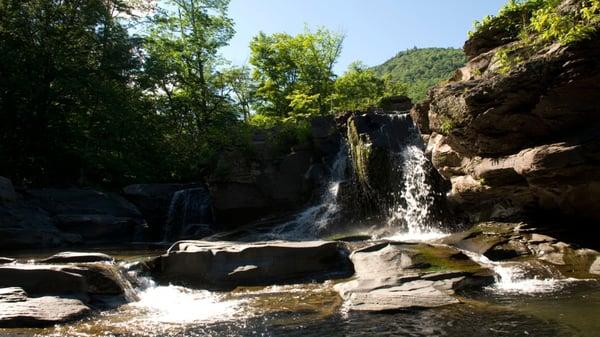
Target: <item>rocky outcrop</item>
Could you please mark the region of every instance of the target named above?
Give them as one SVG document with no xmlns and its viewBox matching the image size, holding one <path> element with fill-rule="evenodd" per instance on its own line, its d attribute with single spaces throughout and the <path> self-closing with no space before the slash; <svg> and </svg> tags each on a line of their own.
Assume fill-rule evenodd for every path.
<svg viewBox="0 0 600 337">
<path fill-rule="evenodd" d="M 453 184 L 449 199 L 458 209 L 464 210 L 471 220 L 478 221 L 540 214 L 549 211 L 596 222 L 600 217 L 596 202 L 600 197 L 600 100 L 597 94 L 600 90 L 600 35 L 595 34 L 591 39 L 565 45 L 553 44 L 537 50 L 530 46 L 496 35 L 491 43 L 478 34 L 468 41 L 465 48 L 470 55 L 470 62 L 457 72 L 453 80 L 430 91 L 428 101 L 412 112 L 422 132 L 428 133 L 429 145 L 433 164 L 444 177 Z M 501 50 L 510 50 L 514 63 L 509 64 L 499 56 Z"/>
<path fill-rule="evenodd" d="M 354 176 L 359 188 L 358 194 L 363 200 L 355 201 L 354 204 L 364 204 L 364 207 L 370 209 L 379 204 L 387 204 L 395 188 L 401 183 L 402 175 L 401 169 L 402 163 L 402 150 L 408 145 L 416 141 L 413 122 L 408 114 L 382 113 L 370 113 L 353 114 L 347 121 L 347 137 L 351 153 Z"/>
<path fill-rule="evenodd" d="M 425 244 L 413 244 L 394 242 L 384 242 L 371 245 L 353 252 L 351 258 L 356 272 L 354 279 L 344 283 L 337 284 L 335 288 L 345 300 L 348 309 L 358 311 L 388 311 L 421 308 L 432 308 L 461 302 L 454 296 L 454 291 L 473 286 L 479 286 L 493 282 L 492 273 L 486 270 L 458 250 L 445 246 L 436 246 Z"/>
<path fill-rule="evenodd" d="M 331 164 L 340 148 L 341 137 L 333 117 L 317 117 L 311 121 L 311 138 L 309 144 L 298 145 L 291 149 L 280 149 L 286 144 L 281 130 L 271 130 L 271 132 L 257 133 L 253 136 L 251 149 L 227 152 L 223 153 L 217 164 L 216 172 L 210 177 L 208 183 L 212 200 L 214 215 L 216 223 L 232 226 L 245 224 L 266 216 L 298 209 L 306 204 L 324 182 L 323 178 L 328 174 L 327 169 Z"/>
<path fill-rule="evenodd" d="M 238 286 L 270 285 L 348 277 L 353 274 L 352 265 L 348 258 L 349 253 L 344 244 L 337 242 L 287 242 L 279 241 L 252 243 L 247 244 L 228 242 L 182 241 L 173 245 L 166 254 L 150 263 L 153 275 L 162 282 L 177 283 L 204 289 L 232 289 Z"/>
</svg>

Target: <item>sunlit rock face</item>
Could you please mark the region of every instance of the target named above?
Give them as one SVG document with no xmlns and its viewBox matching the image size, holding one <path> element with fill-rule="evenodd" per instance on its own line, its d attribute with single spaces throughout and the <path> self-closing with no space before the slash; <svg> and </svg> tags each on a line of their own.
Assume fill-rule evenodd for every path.
<svg viewBox="0 0 600 337">
<path fill-rule="evenodd" d="M 247 286 L 281 284 L 293 282 L 299 283 L 315 280 L 323 280 L 351 276 L 354 270 L 348 258 L 349 252 L 343 243 L 319 241 L 305 242 L 289 242 L 279 241 L 252 243 L 247 244 L 227 242 L 183 241 L 173 245 L 166 254 L 156 259 L 151 264 L 152 272 L 160 282 L 183 284 L 202 289 L 232 289 L 238 286 Z"/>
<path fill-rule="evenodd" d="M 563 46 L 554 44 L 533 52 L 516 65 L 504 70 L 497 54 L 500 48 L 510 47 L 523 54 L 528 50 L 517 42 L 512 42 L 516 37 L 487 34 L 473 36 L 464 47 L 471 60 L 450 82 L 432 89 L 426 102 L 412 111 L 423 133 L 427 133 L 432 161 L 437 170 L 453 185 L 448 199 L 474 221 L 536 215 L 549 211 L 589 221 L 599 221 L 600 214 L 594 202 L 600 198 L 600 136 L 599 131 L 600 122 L 600 66 L 600 35 L 596 34 L 587 40 Z"/>
</svg>

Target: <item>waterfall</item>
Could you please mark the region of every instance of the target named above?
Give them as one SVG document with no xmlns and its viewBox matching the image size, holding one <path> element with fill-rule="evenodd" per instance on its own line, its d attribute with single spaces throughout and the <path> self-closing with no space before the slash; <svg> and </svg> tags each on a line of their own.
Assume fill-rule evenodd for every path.
<svg viewBox="0 0 600 337">
<path fill-rule="evenodd" d="M 186 238 L 200 238 L 208 235 L 212 233 L 212 211 L 210 205 L 210 198 L 206 187 L 187 189 L 175 192 L 172 198 L 168 213 L 165 230 L 164 241 L 173 241 Z"/>
<path fill-rule="evenodd" d="M 446 235 L 439 230 L 441 223 L 434 218 L 435 197 L 435 191 L 430 181 L 430 165 L 426 156 L 420 135 L 417 128 L 413 126 L 409 130 L 408 143 L 398 152 L 393 155 L 396 166 L 394 172 L 401 176 L 392 193 L 392 203 L 389 208 L 386 223 L 388 230 L 394 233 L 390 239 L 409 241 L 419 241 L 435 239 Z"/>
<path fill-rule="evenodd" d="M 347 147 L 344 142 L 340 147 L 330 171 L 328 182 L 323 190 L 318 203 L 308 208 L 295 216 L 293 220 L 274 227 L 269 235 L 269 239 L 278 239 L 297 240 L 318 238 L 320 233 L 334 220 L 339 211 L 338 196 L 340 185 L 345 179 L 348 157 Z"/>
</svg>

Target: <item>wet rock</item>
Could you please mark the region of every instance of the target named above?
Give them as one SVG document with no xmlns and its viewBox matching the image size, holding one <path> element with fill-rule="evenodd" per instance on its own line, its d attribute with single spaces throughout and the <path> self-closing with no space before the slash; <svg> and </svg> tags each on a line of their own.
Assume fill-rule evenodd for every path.
<svg viewBox="0 0 600 337">
<path fill-rule="evenodd" d="M 0 265 L 4 264 L 8 264 L 16 262 L 15 261 L 15 259 L 10 258 L 0 257 Z"/>
<path fill-rule="evenodd" d="M 311 136 L 313 145 L 320 156 L 327 158 L 331 161 L 339 150 L 341 140 L 341 135 L 337 127 L 335 120 L 332 116 L 319 116 L 313 118 L 310 120 L 311 126 Z"/>
<path fill-rule="evenodd" d="M 50 296 L 38 297 L 29 297 L 27 293 L 21 288 L 15 287 L 0 289 L 0 328 L 44 327 L 67 322 L 80 318 L 90 313 L 91 309 L 80 300 L 71 298 L 63 298 Z"/>
<path fill-rule="evenodd" d="M 105 262 L 114 262 L 114 258 L 108 255 L 101 253 L 75 252 L 61 252 L 45 259 L 38 261 L 41 263 L 60 263 L 82 263 Z"/>
<path fill-rule="evenodd" d="M 101 264 L 71 265 L 18 264 L 0 265 L 0 288 L 17 287 L 24 289 L 29 294 L 39 296 L 53 295 L 62 296 L 76 296 L 83 299 L 96 295 L 123 295 L 125 291 L 125 285 L 114 266 Z"/>
<path fill-rule="evenodd" d="M 12 202 L 16 201 L 17 197 L 13 186 L 11 181 L 9 179 L 0 176 L 0 203 L 5 202 Z"/>
<path fill-rule="evenodd" d="M 58 215 L 53 218 L 57 223 L 57 228 L 64 232 L 79 235 L 84 241 L 98 243 L 122 243 L 136 241 L 142 239 L 145 225 L 145 220 L 140 218 L 120 217 L 116 217 L 112 215 L 98 214 L 89 215 L 85 214 L 70 214 L 68 215 Z"/>
<path fill-rule="evenodd" d="M 346 246 L 339 242 L 290 242 L 278 241 L 246 244 L 229 242 L 183 241 L 173 245 L 166 254 L 158 258 L 154 262 L 153 273 L 160 281 L 180 283 L 199 288 L 218 289 L 232 289 L 238 286 L 268 285 L 295 282 L 306 282 L 312 280 L 323 280 L 350 276 L 353 272 Z"/>
<path fill-rule="evenodd" d="M 355 278 L 348 282 L 337 284 L 335 288 L 345 300 L 347 307 L 351 310 L 362 311 L 388 311 L 419 308 L 432 308 L 451 304 L 460 303 L 458 299 L 453 296 L 455 290 L 467 287 L 487 284 L 493 281 L 492 274 L 457 250 L 446 246 L 436 246 L 424 244 L 413 244 L 384 242 L 369 246 L 354 252 L 351 257 L 355 270 Z"/>
</svg>

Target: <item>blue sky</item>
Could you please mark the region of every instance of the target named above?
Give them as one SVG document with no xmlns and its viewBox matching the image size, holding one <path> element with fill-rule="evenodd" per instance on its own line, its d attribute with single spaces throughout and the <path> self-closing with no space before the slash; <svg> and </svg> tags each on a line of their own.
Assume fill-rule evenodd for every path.
<svg viewBox="0 0 600 337">
<path fill-rule="evenodd" d="M 236 22 L 236 34 L 228 46 L 222 50 L 223 56 L 235 64 L 242 64 L 247 61 L 249 54 L 249 42 L 260 30 L 267 33 L 284 32 L 295 34 L 303 31 L 306 24 L 312 28 L 324 26 L 331 30 L 342 32 L 346 34 L 344 49 L 336 68 L 338 74 L 343 72 L 352 61 L 359 60 L 371 66 L 379 64 L 393 56 L 398 52 L 413 47 L 461 47 L 474 20 L 480 19 L 489 14 L 495 14 L 507 0 L 231 0 L 229 14 Z"/>
</svg>

